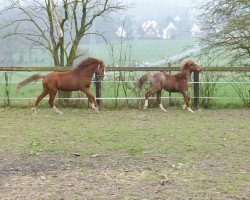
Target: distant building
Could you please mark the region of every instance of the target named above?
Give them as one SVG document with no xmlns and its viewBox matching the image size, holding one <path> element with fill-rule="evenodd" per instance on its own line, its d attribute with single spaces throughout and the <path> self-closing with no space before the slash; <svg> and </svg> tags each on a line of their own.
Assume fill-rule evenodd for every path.
<svg viewBox="0 0 250 200">
<path fill-rule="evenodd" d="M 173 38 L 173 37 L 177 30 L 176 26 L 171 22 L 170 22 L 168 26 L 163 30 L 163 34 L 162 38 L 165 39 L 169 39 Z"/>
<path fill-rule="evenodd" d="M 193 36 L 201 34 L 203 32 L 200 27 L 197 23 L 194 23 L 191 28 L 190 31 L 192 35 Z"/>
<path fill-rule="evenodd" d="M 145 22 L 145 24 L 144 22 L 142 26 L 145 36 L 145 37 L 150 38 L 155 38 L 160 37 L 160 32 L 158 24 L 153 20 L 149 20 Z"/>
<path fill-rule="evenodd" d="M 181 18 L 178 16 L 177 15 L 174 19 L 174 22 L 178 22 L 177 23 L 181 21 Z"/>
<path fill-rule="evenodd" d="M 123 37 L 121 38 L 127 37 L 127 33 L 126 32 L 123 28 L 123 26 L 122 28 L 121 26 L 117 29 L 116 34 L 118 37 Z"/>
</svg>

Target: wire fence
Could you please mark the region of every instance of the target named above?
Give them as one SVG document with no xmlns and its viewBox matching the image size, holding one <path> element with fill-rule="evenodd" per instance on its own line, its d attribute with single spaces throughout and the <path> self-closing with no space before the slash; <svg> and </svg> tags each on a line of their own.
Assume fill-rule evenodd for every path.
<svg viewBox="0 0 250 200">
<path fill-rule="evenodd" d="M 198 99 L 203 100 L 225 100 L 229 102 L 235 100 L 242 101 L 242 97 L 245 101 L 250 102 L 250 67 L 237 67 L 229 68 L 225 67 L 223 68 L 206 68 L 202 71 L 206 73 L 221 73 L 226 74 L 218 79 L 208 79 L 201 76 L 198 81 L 190 80 L 190 85 L 198 84 L 201 91 L 199 94 Z M 102 96 L 97 96 L 96 99 L 106 102 L 115 100 L 116 101 L 133 100 L 140 101 L 144 99 L 144 95 L 143 91 L 139 92 L 136 88 L 137 80 L 139 76 L 138 73 L 154 73 L 156 71 L 162 71 L 166 72 L 178 71 L 178 68 L 158 67 L 136 68 L 124 68 L 115 67 L 108 70 L 108 71 L 112 72 L 108 79 L 101 82 Z M 32 85 L 27 94 L 22 93 L 21 95 L 15 92 L 15 87 L 20 81 L 24 79 L 35 71 L 41 73 L 48 73 L 49 70 L 42 68 L 38 70 L 37 68 L 30 68 L 26 69 L 21 67 L 18 67 L 17 71 L 9 68 L 0 68 L 0 86 L 0 100 L 3 102 L 15 100 L 16 101 L 35 100 L 38 93 L 39 95 L 42 89 L 42 85 L 40 81 Z M 162 98 L 163 99 L 174 100 L 172 99 L 182 100 L 183 97 L 179 94 L 176 95 L 172 93 L 164 92 Z M 215 92 L 208 95 L 202 91 L 205 87 L 209 87 L 215 84 L 217 88 L 220 88 L 220 92 Z M 82 94 L 77 93 L 76 95 L 72 95 L 71 98 L 61 98 L 57 97 L 58 100 L 63 99 L 67 99 L 72 101 L 77 100 L 87 100 L 87 98 Z M 92 93 L 96 90 L 95 86 L 97 82 L 93 80 L 92 89 Z M 131 73 L 132 71 L 138 74 L 132 74 L 132 81 L 130 76 L 123 75 L 126 73 Z M 193 101 L 198 96 L 191 93 L 190 97 Z M 241 74 L 234 80 L 235 76 L 232 76 L 232 72 L 237 73 Z M 119 90 L 126 89 L 130 91 L 126 92 L 117 90 L 119 86 Z M 124 77 L 120 78 L 121 72 Z M 190 87 L 191 92 L 194 88 Z M 150 99 L 155 99 L 155 97 L 151 97 Z M 8 77 L 6 78 L 6 72 Z"/>
<path fill-rule="evenodd" d="M 211 82 L 206 81 L 196 82 L 191 81 L 189 82 L 190 84 L 199 83 L 202 87 L 202 84 L 226 84 L 224 85 L 234 84 L 245 85 L 243 86 L 248 87 L 249 85 L 249 93 L 250 91 L 250 80 L 249 82 L 229 81 L 221 81 L 215 82 L 211 81 Z M 96 99 L 105 100 L 143 100 L 144 98 L 145 97 L 132 96 L 129 96 L 125 97 L 96 97 Z M 239 96 L 228 96 L 230 97 L 222 96 L 199 96 L 200 99 L 241 99 L 241 97 Z M 115 81 L 109 80 L 111 81 L 102 81 L 102 85 L 109 83 L 132 83 L 136 84 L 138 82 L 136 81 Z M 35 97 L 9 97 L 10 100 L 34 100 L 37 98 Z M 86 100 L 89 98 L 85 97 L 77 97 L 63 98 L 57 97 L 57 99 L 77 100 Z M 11 85 L 16 85 L 20 82 L 4 82 L 2 81 L 1 80 L 0 85 L 6 85 L 4 84 Z M 178 99 L 182 99 L 182 97 L 180 96 L 171 97 L 169 96 L 164 96 L 161 98 L 165 99 L 169 99 L 173 98 Z M 2 94 L 0 97 L 1 100 L 7 99 L 7 97 L 4 97 L 2 92 Z M 35 84 L 42 85 L 42 82 L 38 81 L 39 82 L 35 82 Z M 98 81 L 93 80 L 92 83 L 96 83 Z M 189 97 L 193 99 L 195 97 L 192 95 Z M 156 97 L 152 97 L 149 99 L 156 99 Z M 49 99 L 45 97 L 44 99 Z M 250 98 L 249 96 L 248 99 Z"/>
</svg>

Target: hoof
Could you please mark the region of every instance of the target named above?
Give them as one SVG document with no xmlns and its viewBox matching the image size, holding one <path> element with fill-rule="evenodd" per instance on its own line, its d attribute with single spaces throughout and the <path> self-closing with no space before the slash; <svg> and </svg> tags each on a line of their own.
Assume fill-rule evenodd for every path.
<svg viewBox="0 0 250 200">
<path fill-rule="evenodd" d="M 53 106 L 53 110 L 57 113 L 59 114 L 63 114 L 64 113 L 60 111 L 55 107 L 57 106 Z"/>
<path fill-rule="evenodd" d="M 194 111 L 189 107 L 187 107 L 187 110 L 192 113 L 194 113 Z"/>
<path fill-rule="evenodd" d="M 37 109 L 33 107 L 32 106 L 31 110 L 33 113 L 37 113 Z"/>
<path fill-rule="evenodd" d="M 96 113 L 100 114 L 99 113 L 101 112 L 97 109 L 94 109 Z"/>
</svg>

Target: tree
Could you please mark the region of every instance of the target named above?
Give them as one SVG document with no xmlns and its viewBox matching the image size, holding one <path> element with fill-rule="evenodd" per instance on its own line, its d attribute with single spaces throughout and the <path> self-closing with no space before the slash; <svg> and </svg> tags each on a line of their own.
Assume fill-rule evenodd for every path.
<svg viewBox="0 0 250 200">
<path fill-rule="evenodd" d="M 204 37 L 201 38 L 201 44 L 205 52 L 215 53 L 221 57 L 222 55 L 230 56 L 232 62 L 245 60 L 250 57 L 250 0 L 207 0 L 202 2 L 199 6 L 201 13 L 198 18 L 201 20 L 201 24 L 205 33 Z"/>
<path fill-rule="evenodd" d="M 80 56 L 77 50 L 80 42 L 83 37 L 90 34 L 98 35 L 104 37 L 103 33 L 97 32 L 92 32 L 91 28 L 95 21 L 99 17 L 107 17 L 110 13 L 124 10 L 126 7 L 122 3 L 122 1 L 104 0 L 60 0 L 62 1 L 54 0 L 34 0 L 30 1 L 26 0 L 5 0 L 2 6 L 3 8 L 0 13 L 2 20 L 2 27 L 0 28 L 7 31 L 4 37 L 18 36 L 23 38 L 33 46 L 49 51 L 52 56 L 55 66 L 72 66 L 75 59 Z"/>
</svg>

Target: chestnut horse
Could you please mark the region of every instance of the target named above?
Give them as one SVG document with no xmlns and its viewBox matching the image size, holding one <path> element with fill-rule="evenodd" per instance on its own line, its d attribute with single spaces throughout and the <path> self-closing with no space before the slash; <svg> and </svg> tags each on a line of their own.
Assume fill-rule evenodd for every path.
<svg viewBox="0 0 250 200">
<path fill-rule="evenodd" d="M 148 81 L 151 85 L 149 90 L 145 95 L 145 101 L 144 108 L 145 110 L 148 106 L 148 98 L 152 95 L 156 93 L 157 95 L 157 100 L 161 110 L 165 112 L 166 112 L 161 102 L 161 97 L 162 89 L 163 89 L 169 92 L 181 92 L 184 98 L 184 102 L 183 109 L 186 109 L 193 113 L 189 105 L 190 98 L 188 93 L 189 83 L 190 78 L 192 72 L 201 72 L 202 70 L 199 65 L 198 65 L 194 62 L 192 60 L 188 60 L 183 64 L 181 72 L 178 73 L 173 75 L 159 72 L 152 75 L 148 74 L 145 74 L 141 77 L 140 78 L 138 82 L 140 88 L 142 88 L 143 84 Z"/>
<path fill-rule="evenodd" d="M 95 97 L 91 94 L 89 89 L 90 87 L 92 77 L 95 72 L 99 79 L 103 80 L 105 73 L 105 66 L 103 61 L 98 59 L 92 58 L 87 58 L 81 62 L 78 66 L 69 71 L 61 72 L 54 72 L 44 75 L 35 74 L 19 83 L 17 87 L 17 90 L 29 83 L 33 81 L 37 81 L 38 79 L 42 79 L 43 90 L 41 94 L 37 98 L 32 109 L 32 110 L 36 112 L 37 107 L 40 101 L 48 94 L 50 95 L 49 102 L 50 106 L 58 113 L 62 113 L 56 108 L 55 103 L 55 98 L 58 90 L 63 91 L 76 91 L 80 90 L 84 92 L 88 98 L 91 104 L 91 107 L 98 113 L 98 109 Z"/>
</svg>

